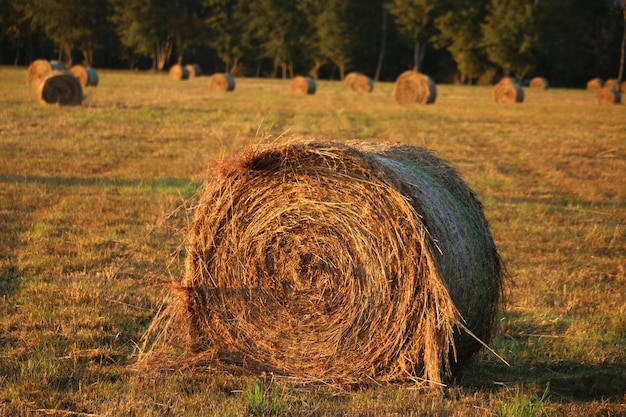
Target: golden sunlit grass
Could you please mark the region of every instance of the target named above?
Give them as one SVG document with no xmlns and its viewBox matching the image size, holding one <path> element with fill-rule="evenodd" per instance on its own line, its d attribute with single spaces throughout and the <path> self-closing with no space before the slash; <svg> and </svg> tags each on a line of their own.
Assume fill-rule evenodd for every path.
<svg viewBox="0 0 626 417">
<path fill-rule="evenodd" d="M 436 104 L 401 106 L 393 100 L 393 83 L 377 83 L 370 94 L 356 94 L 340 82 L 318 81 L 316 95 L 296 96 L 289 93 L 289 80 L 237 79 L 235 92 L 209 92 L 207 76 L 176 82 L 165 75 L 99 70 L 100 86 L 86 88 L 82 106 L 62 107 L 39 104 L 35 87 L 25 85 L 26 68 L 0 68 L 0 357 L 0 415 L 237 415 L 264 414 L 327 416 L 381 416 L 454 415 L 459 416 L 624 415 L 626 376 L 626 233 L 626 106 L 596 106 L 594 93 L 584 90 L 526 90 L 523 104 L 494 104 L 491 87 L 438 86 Z M 169 277 L 181 278 L 183 232 L 207 168 L 216 159 L 230 156 L 249 143 L 282 136 L 388 141 L 425 146 L 457 168 L 479 196 L 511 278 L 507 286 L 507 309 L 499 315 L 499 332 L 492 345 L 512 366 L 508 367 L 488 352 L 455 373 L 443 396 L 404 385 L 373 386 L 347 390 L 321 386 L 295 386 L 285 379 L 264 375 L 258 379 L 207 371 L 134 372 L 136 346 L 154 315 L 161 295 L 158 285 Z"/>
</svg>

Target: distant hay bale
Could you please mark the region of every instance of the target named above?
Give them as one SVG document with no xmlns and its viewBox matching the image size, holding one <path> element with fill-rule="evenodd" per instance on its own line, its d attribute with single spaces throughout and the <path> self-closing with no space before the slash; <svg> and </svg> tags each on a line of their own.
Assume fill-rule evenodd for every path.
<svg viewBox="0 0 626 417">
<path fill-rule="evenodd" d="M 169 73 L 169 77 L 174 80 L 187 80 L 189 77 L 189 72 L 187 68 L 179 64 L 175 64 L 170 68 Z"/>
<path fill-rule="evenodd" d="M 547 89 L 549 85 L 547 79 L 546 79 L 542 77 L 535 77 L 530 80 L 530 82 L 529 87 L 532 88 L 536 89 L 545 90 Z"/>
<path fill-rule="evenodd" d="M 600 89 L 596 91 L 596 104 L 617 104 L 621 102 L 621 94 L 616 89 L 612 88 L 604 88 Z"/>
<path fill-rule="evenodd" d="M 89 86 L 97 86 L 99 82 L 99 77 L 96 70 L 91 67 L 84 67 L 81 65 L 75 65 L 70 68 L 70 72 L 76 76 L 79 80 L 80 84 L 84 87 Z"/>
<path fill-rule="evenodd" d="M 39 98 L 42 103 L 64 105 L 78 105 L 82 103 L 83 97 L 83 92 L 82 87 L 77 77 L 66 71 L 53 71 L 43 80 L 39 86 Z"/>
<path fill-rule="evenodd" d="M 211 76 L 209 80 L 209 87 L 210 91 L 225 92 L 230 92 L 234 91 L 235 87 L 235 78 L 231 74 L 225 73 L 216 73 Z"/>
<path fill-rule="evenodd" d="M 195 64 L 189 64 L 185 66 L 189 74 L 189 78 L 193 78 L 197 77 L 201 75 L 201 69 L 199 65 Z"/>
<path fill-rule="evenodd" d="M 427 75 L 412 70 L 402 73 L 396 80 L 394 86 L 393 94 L 397 103 L 402 104 L 410 104 L 414 103 L 421 104 L 431 104 L 435 102 L 437 93 L 436 92 L 436 86 L 433 80 Z"/>
<path fill-rule="evenodd" d="M 363 74 L 356 72 L 350 72 L 344 79 L 344 83 L 352 90 L 356 92 L 363 93 L 368 93 L 372 91 L 374 87 L 373 80 L 369 77 Z"/>
<path fill-rule="evenodd" d="M 490 340 L 502 284 L 502 266 L 479 201 L 453 168 L 424 149 L 412 146 L 314 140 L 291 140 L 285 143 L 252 146 L 233 158 L 219 163 L 208 177 L 187 236 L 187 257 L 183 282 L 171 285 L 167 306 L 156 316 L 144 338 L 138 367 L 213 366 L 253 373 L 270 372 L 302 379 L 338 383 L 424 379 L 436 386 L 449 371 L 449 360 L 466 361 L 482 347 L 466 330 L 486 343 Z"/>
<path fill-rule="evenodd" d="M 57 61 L 48 61 L 43 59 L 39 59 L 32 62 L 29 66 L 27 70 L 27 74 L 26 79 L 28 85 L 33 85 L 38 86 L 51 72 L 56 71 L 67 71 L 67 68 L 61 63 Z"/>
<path fill-rule="evenodd" d="M 620 85 L 616 79 L 607 79 L 604 83 L 603 87 L 606 88 L 612 88 L 619 92 L 620 90 Z"/>
<path fill-rule="evenodd" d="M 316 90 L 316 83 L 314 79 L 310 77 L 302 76 L 295 76 L 291 81 L 289 86 L 290 92 L 294 94 L 305 95 L 309 94 L 310 95 L 315 94 Z"/>
<path fill-rule="evenodd" d="M 586 89 L 590 91 L 596 91 L 604 87 L 604 82 L 602 79 L 598 78 L 593 78 L 587 82 Z"/>
<path fill-rule="evenodd" d="M 620 85 L 620 92 L 622 93 L 626 93 L 626 81 L 622 81 Z"/>
<path fill-rule="evenodd" d="M 523 102 L 524 98 L 524 93 L 523 89 L 520 85 L 514 78 L 510 77 L 503 77 L 495 86 L 493 91 L 493 95 L 494 99 L 497 103 L 505 103 L 510 104 Z"/>
</svg>

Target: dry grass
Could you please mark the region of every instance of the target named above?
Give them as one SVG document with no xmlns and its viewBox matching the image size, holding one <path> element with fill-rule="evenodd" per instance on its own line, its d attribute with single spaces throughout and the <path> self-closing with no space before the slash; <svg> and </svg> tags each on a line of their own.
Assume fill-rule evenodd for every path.
<svg viewBox="0 0 626 417">
<path fill-rule="evenodd" d="M 393 83 L 380 83 L 368 95 L 355 95 L 338 82 L 318 81 L 318 92 L 305 100 L 288 92 L 288 81 L 239 79 L 236 92 L 207 98 L 206 80 L 201 77 L 182 83 L 168 82 L 167 74 L 148 74 L 100 70 L 100 87 L 86 90 L 82 106 L 39 106 L 34 89 L 24 84 L 25 68 L 0 68 L 0 253 L 0 415 L 219 415 L 242 416 L 257 410 L 279 410 L 281 415 L 341 416 L 434 415 L 466 416 L 523 415 L 624 415 L 626 315 L 626 249 L 625 122 L 623 105 L 597 106 L 592 93 L 585 90 L 527 90 L 523 106 L 502 106 L 493 102 L 491 87 L 439 86 L 436 106 L 399 106 L 393 98 Z M 512 366 L 508 367 L 486 351 L 453 373 L 443 394 L 427 394 L 411 383 L 372 385 L 343 391 L 314 384 L 299 386 L 270 374 L 260 377 L 260 391 L 249 377 L 221 371 L 132 371 L 137 347 L 161 300 L 160 284 L 183 276 L 184 251 L 181 245 L 206 169 L 213 161 L 228 158 L 263 136 L 308 136 L 421 145 L 447 160 L 474 189 L 484 208 L 495 242 L 512 278 L 507 290 L 507 308 L 499 315 L 492 345 Z"/>
</svg>

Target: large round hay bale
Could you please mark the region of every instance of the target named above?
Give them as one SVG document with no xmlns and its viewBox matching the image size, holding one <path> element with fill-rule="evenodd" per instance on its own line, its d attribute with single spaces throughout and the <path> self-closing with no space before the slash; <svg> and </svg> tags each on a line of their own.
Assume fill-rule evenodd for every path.
<svg viewBox="0 0 626 417">
<path fill-rule="evenodd" d="M 373 80 L 369 77 L 363 74 L 356 72 L 350 72 L 344 79 L 344 83 L 352 90 L 356 92 L 363 93 L 368 93 L 372 91 L 374 87 Z"/>
<path fill-rule="evenodd" d="M 590 91 L 596 91 L 602 88 L 603 88 L 604 82 L 601 78 L 593 78 L 587 82 L 586 89 Z"/>
<path fill-rule="evenodd" d="M 43 59 L 39 59 L 32 62 L 28 67 L 27 72 L 26 81 L 28 85 L 32 85 L 39 86 L 42 81 L 53 71 L 67 71 L 65 65 L 57 61 L 48 61 Z"/>
<path fill-rule="evenodd" d="M 400 104 L 410 104 L 414 103 L 423 104 L 431 104 L 435 102 L 436 98 L 436 86 L 433 80 L 427 75 L 411 70 L 403 73 L 396 79 L 394 86 L 393 94 L 396 100 Z"/>
<path fill-rule="evenodd" d="M 604 87 L 596 91 L 596 104 L 617 104 L 621 102 L 621 96 L 620 92 L 613 88 L 608 88 Z"/>
<path fill-rule="evenodd" d="M 531 79 L 529 85 L 530 88 L 545 90 L 547 89 L 549 85 L 547 79 L 538 76 Z"/>
<path fill-rule="evenodd" d="M 140 360 L 145 367 L 208 364 L 255 373 L 270 372 L 300 378 L 340 383 L 424 379 L 438 385 L 452 360 L 465 361 L 482 347 L 466 330 L 488 343 L 501 292 L 502 272 L 500 261 L 479 201 L 472 191 L 450 166 L 424 149 L 413 146 L 295 140 L 286 143 L 254 146 L 217 165 L 207 180 L 186 240 L 188 245 L 184 280 L 172 286 L 171 301 L 149 328 Z M 174 347 L 184 346 L 183 354 Z"/>
<path fill-rule="evenodd" d="M 83 97 L 83 91 L 79 79 L 72 74 L 66 71 L 52 71 L 41 83 L 39 87 L 39 95 L 41 103 L 64 105 L 78 105 L 82 103 Z"/>
<path fill-rule="evenodd" d="M 209 88 L 211 91 L 224 92 L 230 92 L 234 91 L 235 87 L 235 78 L 231 74 L 225 73 L 216 73 L 211 76 L 209 80 Z"/>
<path fill-rule="evenodd" d="M 523 102 L 524 98 L 524 92 L 521 86 L 514 78 L 510 77 L 503 77 L 495 86 L 493 91 L 493 95 L 494 99 L 497 103 L 506 103 L 510 104 Z"/>
<path fill-rule="evenodd" d="M 99 77 L 96 70 L 91 67 L 85 67 L 81 65 L 75 65 L 70 68 L 70 72 L 76 76 L 83 87 L 90 86 L 97 86 L 99 82 Z"/>
<path fill-rule="evenodd" d="M 189 72 L 187 68 L 179 64 L 175 64 L 170 67 L 169 73 L 169 77 L 174 80 L 187 80 L 189 77 Z"/>
<path fill-rule="evenodd" d="M 606 88 L 612 88 L 619 92 L 620 90 L 620 85 L 617 80 L 618 79 L 607 79 L 604 83 L 603 87 Z"/>
<path fill-rule="evenodd" d="M 291 93 L 300 95 L 315 94 L 316 90 L 316 83 L 314 79 L 310 77 L 304 76 L 295 76 L 291 81 L 289 87 Z"/>
<path fill-rule="evenodd" d="M 193 78 L 197 77 L 201 75 L 201 69 L 199 65 L 195 64 L 188 64 L 184 67 L 188 70 L 189 78 Z"/>
</svg>

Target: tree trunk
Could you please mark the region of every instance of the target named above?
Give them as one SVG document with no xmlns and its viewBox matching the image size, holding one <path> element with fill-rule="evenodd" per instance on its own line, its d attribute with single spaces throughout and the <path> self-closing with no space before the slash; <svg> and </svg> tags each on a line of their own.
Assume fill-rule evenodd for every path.
<svg viewBox="0 0 626 417">
<path fill-rule="evenodd" d="M 419 40 L 415 40 L 414 49 L 414 54 L 413 58 L 414 68 L 415 71 L 419 72 L 420 66 L 419 58 L 420 52 L 420 44 Z"/>
<path fill-rule="evenodd" d="M 626 1 L 624 1 L 623 14 L 624 18 L 623 37 L 621 46 L 620 65 L 618 75 L 618 82 L 620 85 L 623 80 L 624 66 L 625 62 L 626 48 Z"/>
<path fill-rule="evenodd" d="M 345 76 L 345 63 L 344 65 L 343 63 L 339 65 L 339 76 L 341 81 L 343 81 Z"/>
<path fill-rule="evenodd" d="M 387 28 L 387 11 L 383 6 L 382 27 L 381 42 L 376 71 L 374 77 L 374 81 L 378 81 L 380 76 L 381 71 L 386 48 Z"/>
</svg>

